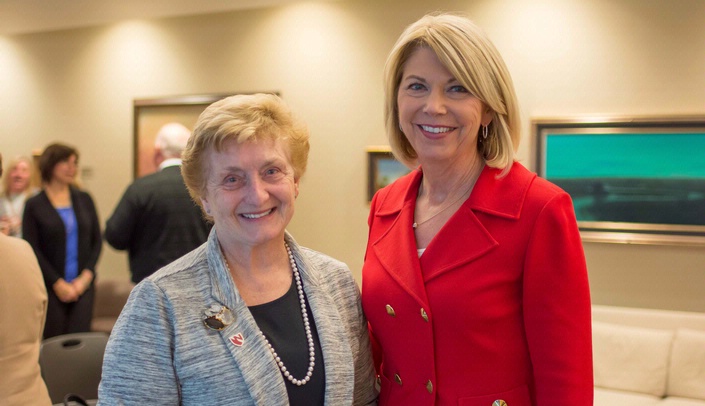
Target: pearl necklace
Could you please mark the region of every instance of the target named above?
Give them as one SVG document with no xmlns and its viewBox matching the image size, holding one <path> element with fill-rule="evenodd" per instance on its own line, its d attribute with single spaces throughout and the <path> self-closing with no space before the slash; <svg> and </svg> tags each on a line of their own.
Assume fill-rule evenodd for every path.
<svg viewBox="0 0 705 406">
<path fill-rule="evenodd" d="M 260 334 L 264 339 L 277 365 L 286 379 L 298 386 L 304 385 L 310 381 L 313 373 L 315 362 L 315 347 L 306 308 L 306 303 L 300 276 L 299 271 L 289 245 L 285 243 L 286 248 L 289 260 L 293 273 L 294 278 L 296 282 L 298 294 L 302 315 L 308 346 L 309 354 L 309 364 L 306 376 L 302 379 L 297 379 L 292 376 L 285 366 L 283 362 L 263 332 L 259 330 Z M 223 251 L 223 256 L 224 262 L 229 273 L 231 273 L 227 260 Z"/>
</svg>

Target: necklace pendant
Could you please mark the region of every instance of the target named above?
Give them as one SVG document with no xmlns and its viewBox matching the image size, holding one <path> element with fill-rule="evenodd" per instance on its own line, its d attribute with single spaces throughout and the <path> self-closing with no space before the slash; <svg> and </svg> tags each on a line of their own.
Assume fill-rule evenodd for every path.
<svg viewBox="0 0 705 406">
<path fill-rule="evenodd" d="M 417 222 L 415 222 L 412 224 L 412 228 L 415 229 L 416 229 L 418 225 Z"/>
</svg>

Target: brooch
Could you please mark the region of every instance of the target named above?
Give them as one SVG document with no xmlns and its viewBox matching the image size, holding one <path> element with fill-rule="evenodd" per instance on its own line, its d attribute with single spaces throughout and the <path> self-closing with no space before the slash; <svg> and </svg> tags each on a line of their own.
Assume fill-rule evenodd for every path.
<svg viewBox="0 0 705 406">
<path fill-rule="evenodd" d="M 233 315 L 231 311 L 228 307 L 218 304 L 214 304 L 204 311 L 203 321 L 206 326 L 207 327 L 214 330 L 221 330 L 235 321 L 235 317 Z"/>
</svg>

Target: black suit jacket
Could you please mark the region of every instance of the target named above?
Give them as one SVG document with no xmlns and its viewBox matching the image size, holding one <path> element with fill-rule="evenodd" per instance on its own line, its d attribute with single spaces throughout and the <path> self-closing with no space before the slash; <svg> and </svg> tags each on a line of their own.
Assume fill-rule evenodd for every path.
<svg viewBox="0 0 705 406">
<path fill-rule="evenodd" d="M 41 268 L 47 287 L 50 291 L 54 283 L 64 276 L 66 252 L 66 233 L 64 223 L 57 211 L 52 205 L 44 190 L 28 199 L 25 205 L 22 224 L 23 232 L 23 238 L 28 241 L 34 250 Z M 87 268 L 96 274 L 96 266 L 102 247 L 100 225 L 94 203 L 89 194 L 72 187 L 70 193 L 72 206 L 77 219 L 79 239 L 78 244 L 78 273 Z"/>
<path fill-rule="evenodd" d="M 135 180 L 126 190 L 112 215 L 107 222 L 104 236 L 108 243 L 117 250 L 128 250 L 133 283 L 137 283 L 157 270 L 199 246 L 207 240 L 210 226 L 204 219 L 199 208 L 191 199 L 182 178 L 179 166 L 169 166 L 160 171 Z"/>
</svg>

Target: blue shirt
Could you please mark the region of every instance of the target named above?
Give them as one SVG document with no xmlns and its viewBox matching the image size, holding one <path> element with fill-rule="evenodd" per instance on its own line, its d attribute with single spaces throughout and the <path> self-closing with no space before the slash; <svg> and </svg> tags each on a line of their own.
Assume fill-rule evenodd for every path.
<svg viewBox="0 0 705 406">
<path fill-rule="evenodd" d="M 77 221 L 74 210 L 71 206 L 58 208 L 56 209 L 63 222 L 66 230 L 66 251 L 65 262 L 64 279 L 68 282 L 70 282 L 78 276 L 78 232 Z"/>
</svg>

